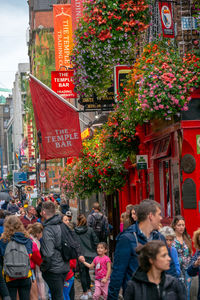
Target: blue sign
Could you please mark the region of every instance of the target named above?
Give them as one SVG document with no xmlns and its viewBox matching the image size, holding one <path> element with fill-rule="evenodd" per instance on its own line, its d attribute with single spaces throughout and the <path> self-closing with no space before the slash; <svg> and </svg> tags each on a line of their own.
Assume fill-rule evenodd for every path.
<svg viewBox="0 0 200 300">
<path fill-rule="evenodd" d="M 14 182 L 17 183 L 23 181 L 27 181 L 27 172 L 14 172 Z"/>
<path fill-rule="evenodd" d="M 197 29 L 197 20 L 193 17 L 181 17 L 182 30 L 192 30 Z"/>
</svg>

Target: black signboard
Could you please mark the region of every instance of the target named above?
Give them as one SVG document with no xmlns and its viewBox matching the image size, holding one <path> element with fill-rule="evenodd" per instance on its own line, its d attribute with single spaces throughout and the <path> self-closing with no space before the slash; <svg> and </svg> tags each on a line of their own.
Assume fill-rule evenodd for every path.
<svg viewBox="0 0 200 300">
<path fill-rule="evenodd" d="M 84 106 L 84 110 L 86 111 L 93 110 L 101 110 L 108 111 L 113 110 L 113 104 L 115 103 L 114 90 L 114 86 L 110 87 L 104 97 L 99 97 L 94 93 L 92 97 L 80 97 L 79 102 L 80 104 Z"/>
</svg>

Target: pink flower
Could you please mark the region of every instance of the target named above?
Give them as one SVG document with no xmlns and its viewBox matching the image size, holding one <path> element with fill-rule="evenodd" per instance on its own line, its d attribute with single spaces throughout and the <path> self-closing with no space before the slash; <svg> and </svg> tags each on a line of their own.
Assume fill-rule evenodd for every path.
<svg viewBox="0 0 200 300">
<path fill-rule="evenodd" d="M 163 104 L 159 104 L 159 108 L 162 109 L 164 108 L 164 105 Z"/>
</svg>

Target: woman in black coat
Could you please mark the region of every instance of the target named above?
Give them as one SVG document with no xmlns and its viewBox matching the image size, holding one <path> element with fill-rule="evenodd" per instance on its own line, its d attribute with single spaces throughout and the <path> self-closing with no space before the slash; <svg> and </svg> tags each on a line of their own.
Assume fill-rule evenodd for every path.
<svg viewBox="0 0 200 300">
<path fill-rule="evenodd" d="M 80 244 L 82 253 L 84 255 L 85 259 L 90 264 L 97 255 L 96 251 L 97 245 L 99 242 L 98 238 L 95 233 L 91 227 L 87 226 L 87 221 L 86 217 L 82 214 L 80 214 L 77 218 L 77 225 L 74 229 Z M 83 294 L 80 299 L 87 299 L 91 297 L 92 296 L 90 288 L 91 281 L 89 273 L 89 268 L 85 267 L 81 262 L 80 264 L 80 278 L 83 291 Z"/>
<path fill-rule="evenodd" d="M 169 275 L 164 272 L 170 268 L 170 258 L 168 254 L 168 251 L 164 242 L 158 240 L 154 240 L 146 244 L 139 249 L 139 268 L 134 274 L 132 278 L 129 282 L 126 290 L 124 300 L 133 300 L 137 299 L 141 300 L 145 300 L 149 299 L 154 300 L 186 300 L 186 292 L 182 289 L 184 289 L 180 282 L 175 278 Z"/>
</svg>

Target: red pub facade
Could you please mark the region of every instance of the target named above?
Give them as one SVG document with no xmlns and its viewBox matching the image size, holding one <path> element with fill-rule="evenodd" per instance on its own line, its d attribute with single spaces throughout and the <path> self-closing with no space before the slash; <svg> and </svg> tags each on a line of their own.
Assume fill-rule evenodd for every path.
<svg viewBox="0 0 200 300">
<path fill-rule="evenodd" d="M 136 204 L 147 198 L 154 199 L 161 204 L 163 221 L 171 220 L 175 215 L 180 214 L 184 216 L 186 220 L 187 228 L 190 234 L 200 226 L 200 133 L 200 87 L 191 94 L 192 99 L 189 104 L 189 111 L 181 113 L 181 118 L 177 121 L 154 120 L 138 128 L 137 133 L 140 140 L 139 150 L 139 154 L 143 154 L 148 156 L 148 166 L 147 170 L 137 170 L 136 165 L 128 164 L 128 169 L 129 173 L 128 180 L 122 191 L 119 192 L 119 202 L 120 214 L 124 211 L 127 204 L 131 203 Z"/>
</svg>

